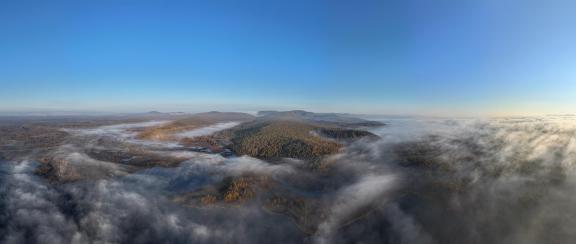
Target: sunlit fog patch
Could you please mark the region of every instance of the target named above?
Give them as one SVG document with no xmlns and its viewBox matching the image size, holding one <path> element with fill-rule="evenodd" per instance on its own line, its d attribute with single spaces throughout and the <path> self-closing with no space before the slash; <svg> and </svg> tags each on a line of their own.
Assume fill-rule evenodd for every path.
<svg viewBox="0 0 576 244">
<path fill-rule="evenodd" d="M 144 146 L 162 148 L 175 148 L 182 147 L 176 142 L 160 141 L 137 139 L 138 130 L 149 127 L 162 125 L 172 122 L 170 121 L 146 121 L 148 122 L 130 123 L 102 126 L 93 128 L 71 129 L 62 129 L 65 131 L 82 138 L 82 137 L 94 140 L 102 138 L 109 138 L 109 139 L 128 144 L 132 144 L 140 146 Z"/>
<path fill-rule="evenodd" d="M 237 175 L 245 173 L 272 174 L 284 174 L 293 172 L 293 168 L 290 163 L 284 164 L 275 164 L 251 157 L 247 156 L 233 157 L 224 157 L 218 154 L 201 153 L 197 152 L 183 151 L 175 151 L 173 152 L 156 152 L 159 153 L 164 153 L 170 156 L 178 157 L 185 159 L 178 167 L 174 168 L 175 171 L 184 172 L 189 172 L 207 170 L 233 175 Z"/>
<path fill-rule="evenodd" d="M 106 135 L 111 135 L 121 137 L 130 137 L 134 136 L 134 133 L 128 130 L 149 127 L 156 126 L 168 123 L 171 121 L 146 121 L 148 122 L 130 123 L 118 124 L 112 125 L 102 126 L 94 128 L 72 129 L 63 129 L 69 132 L 87 135 L 97 135 L 101 136 Z"/>
<path fill-rule="evenodd" d="M 222 123 L 218 123 L 213 125 L 200 128 L 187 131 L 176 134 L 177 137 L 182 138 L 191 138 L 201 136 L 209 135 L 222 130 L 226 129 L 231 128 L 240 124 L 240 122 L 226 122 Z"/>
</svg>

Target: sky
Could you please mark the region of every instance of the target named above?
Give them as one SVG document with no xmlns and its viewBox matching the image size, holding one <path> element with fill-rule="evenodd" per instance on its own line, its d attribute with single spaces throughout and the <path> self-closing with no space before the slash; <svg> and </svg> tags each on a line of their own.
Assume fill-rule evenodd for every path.
<svg viewBox="0 0 576 244">
<path fill-rule="evenodd" d="M 188 112 L 218 110 L 253 111 L 263 109 L 303 109 L 315 111 L 363 113 L 367 114 L 514 115 L 576 113 L 576 21 L 576 2 L 557 0 L 302 0 L 279 1 L 263 0 L 157 1 L 135 0 L 64 1 L 0 0 L 0 112 L 29 111 L 84 111 L 139 112 L 154 110 Z"/>
</svg>

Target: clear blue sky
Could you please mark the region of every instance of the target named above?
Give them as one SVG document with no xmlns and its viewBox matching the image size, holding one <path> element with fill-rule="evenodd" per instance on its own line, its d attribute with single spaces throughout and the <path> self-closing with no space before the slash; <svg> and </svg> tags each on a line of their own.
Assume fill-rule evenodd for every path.
<svg viewBox="0 0 576 244">
<path fill-rule="evenodd" d="M 507 114 L 576 112 L 576 1 L 540 0 L 296 0 L 284 1 L 262 0 L 153 1 L 137 0 L 59 1 L 1 0 L 0 5 L 0 111 L 53 110 L 84 111 L 140 111 L 155 110 L 172 111 L 290 109 L 368 113 Z"/>
</svg>

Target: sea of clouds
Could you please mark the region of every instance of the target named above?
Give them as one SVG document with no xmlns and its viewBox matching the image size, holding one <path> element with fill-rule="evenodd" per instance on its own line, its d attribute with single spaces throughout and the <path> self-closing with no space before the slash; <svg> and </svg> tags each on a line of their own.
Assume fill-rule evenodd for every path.
<svg viewBox="0 0 576 244">
<path fill-rule="evenodd" d="M 219 155 L 187 151 L 172 144 L 158 145 L 134 141 L 129 126 L 123 125 L 76 133 L 79 138 L 107 136 L 121 138 L 125 144 L 137 144 L 157 153 L 183 159 L 179 166 L 170 168 L 154 168 L 128 173 L 114 164 L 89 158 L 78 143 L 57 150 L 63 156 L 86 167 L 103 168 L 125 172 L 105 179 L 78 181 L 70 183 L 55 184 L 35 175 L 34 170 L 38 164 L 32 160 L 2 162 L 0 166 L 0 243 L 443 243 L 572 243 L 576 238 L 576 181 L 576 118 L 569 116 L 488 119 L 386 119 L 387 126 L 373 130 L 382 138 L 377 141 L 359 141 L 327 159 L 331 162 L 331 169 L 324 174 L 309 173 L 299 160 L 287 160 L 282 163 L 272 163 L 244 156 L 228 158 Z M 226 208 L 192 208 L 179 205 L 170 200 L 172 196 L 218 182 L 228 176 L 237 176 L 245 173 L 267 175 L 320 198 L 321 208 L 327 215 L 318 222 L 318 230 L 312 234 L 303 233 L 288 217 L 267 212 L 257 202 Z M 98 145 L 86 143 L 90 148 Z"/>
</svg>

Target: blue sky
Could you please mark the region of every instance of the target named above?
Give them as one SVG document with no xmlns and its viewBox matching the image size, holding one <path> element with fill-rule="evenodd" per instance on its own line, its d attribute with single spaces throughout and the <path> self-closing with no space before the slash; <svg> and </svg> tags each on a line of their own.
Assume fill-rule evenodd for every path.
<svg viewBox="0 0 576 244">
<path fill-rule="evenodd" d="M 488 0 L 302 0 L 280 1 L 261 0 L 159 1 L 105 1 L 59 1 L 1 0 L 0 5 L 0 111 L 101 111 L 136 112 L 152 110 L 173 111 L 292 109 L 387 114 L 467 114 L 471 115 L 506 114 L 567 113 L 576 112 L 576 19 L 574 1 Z"/>
</svg>

